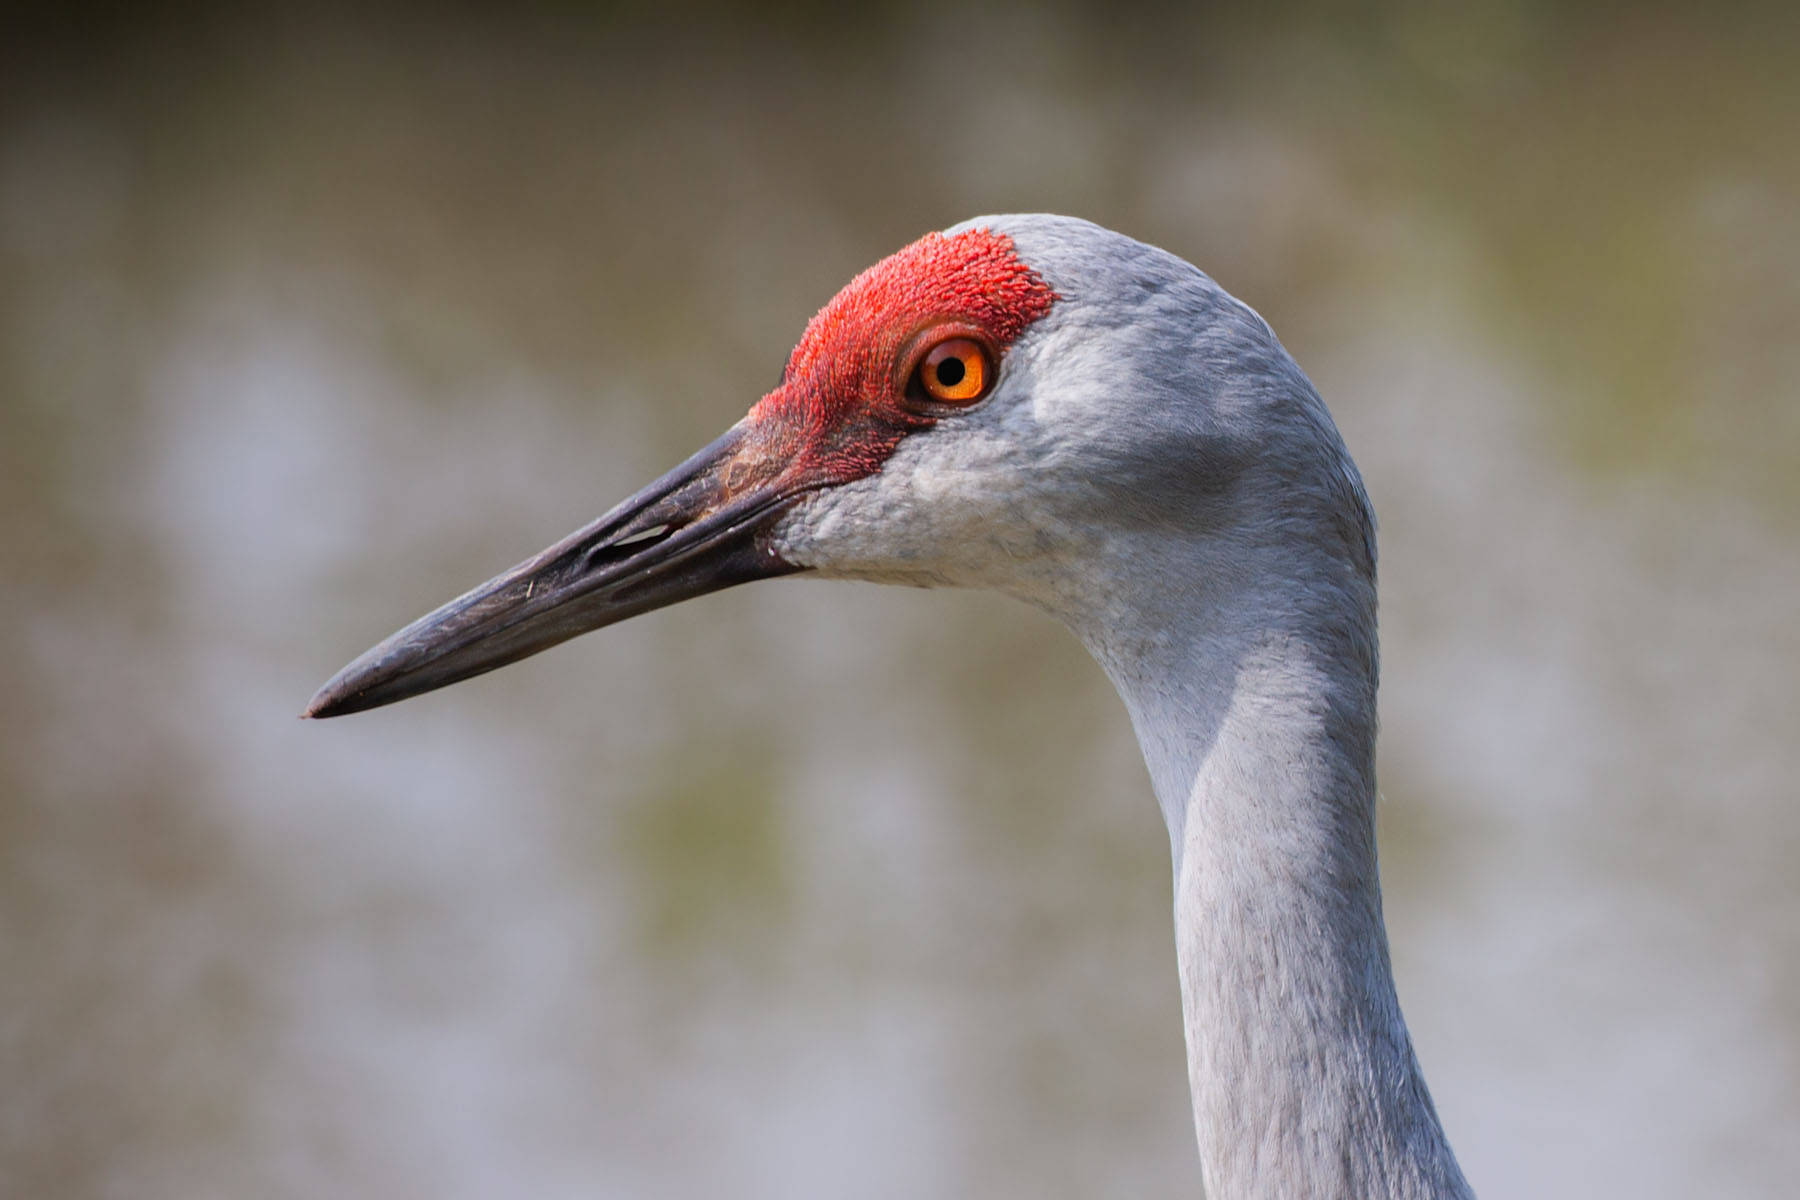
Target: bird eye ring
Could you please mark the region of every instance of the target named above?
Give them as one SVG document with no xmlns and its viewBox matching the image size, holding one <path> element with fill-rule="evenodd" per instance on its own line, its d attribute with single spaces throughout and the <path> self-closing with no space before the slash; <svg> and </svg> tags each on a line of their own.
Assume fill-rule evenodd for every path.
<svg viewBox="0 0 1800 1200">
<path fill-rule="evenodd" d="M 988 391 L 994 375 L 992 360 L 986 348 L 978 341 L 965 337 L 952 337 L 938 343 L 927 352 L 917 368 L 915 378 L 924 395 L 935 402 L 967 407 L 982 399 Z"/>
</svg>

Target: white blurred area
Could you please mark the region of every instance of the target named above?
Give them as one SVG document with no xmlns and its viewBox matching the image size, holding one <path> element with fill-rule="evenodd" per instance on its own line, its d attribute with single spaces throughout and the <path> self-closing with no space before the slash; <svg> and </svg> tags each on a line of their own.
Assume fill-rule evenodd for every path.
<svg viewBox="0 0 1800 1200">
<path fill-rule="evenodd" d="M 996 598 L 784 580 L 704 598 L 403 706 L 321 724 L 294 719 L 315 685 L 375 639 L 584 522 L 724 428 L 767 388 L 804 321 L 851 273 L 921 233 L 980 212 L 1043 207 L 1088 216 L 1186 255 L 1268 316 L 1334 408 L 1382 517 L 1384 880 L 1401 995 L 1449 1134 L 1483 1196 L 1785 1196 L 1800 1173 L 1800 625 L 1800 234 L 1795 85 L 1770 47 L 1791 17 L 1565 16 L 1489 3 L 1463 26 L 1401 4 L 1353 25 L 1303 9 L 1261 28 L 1222 19 L 894 10 L 858 31 L 821 29 L 803 8 L 707 39 L 549 8 L 507 27 L 445 17 L 220 22 L 199 38 L 157 25 L 19 61 L 0 91 L 0 614 L 10 631 L 0 655 L 0 1195 L 61 1198 L 1197 1195 L 1168 910 L 1167 843 L 1121 708 L 1097 668 L 1046 618 Z M 946 47 L 1001 45 L 974 84 Z M 890 80 L 895 39 L 934 46 Z"/>
</svg>

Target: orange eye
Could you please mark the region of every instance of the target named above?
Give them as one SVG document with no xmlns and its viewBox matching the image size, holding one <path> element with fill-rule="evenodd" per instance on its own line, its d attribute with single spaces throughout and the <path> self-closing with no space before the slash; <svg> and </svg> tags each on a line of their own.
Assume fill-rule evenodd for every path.
<svg viewBox="0 0 1800 1200">
<path fill-rule="evenodd" d="M 947 404 L 968 405 L 982 398 L 986 391 L 992 375 L 992 367 L 986 349 L 972 338 L 949 338 L 938 344 L 927 353 L 918 370 L 919 383 L 926 395 L 933 400 Z"/>
</svg>

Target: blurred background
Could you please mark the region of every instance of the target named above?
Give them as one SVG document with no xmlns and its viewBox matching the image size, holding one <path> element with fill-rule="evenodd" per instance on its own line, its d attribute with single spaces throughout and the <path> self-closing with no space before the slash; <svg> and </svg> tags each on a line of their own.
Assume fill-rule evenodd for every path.
<svg viewBox="0 0 1800 1200">
<path fill-rule="evenodd" d="M 1781 1196 L 1800 1170 L 1800 80 L 1795 7 L 1329 2 L 1173 10 L 1046 4 L 715 7 L 533 2 L 507 8 L 12 5 L 0 36 L 0 1195 L 48 1200 L 244 1197 L 1172 1197 L 1198 1194 L 1169 922 L 1168 844 L 1120 703 L 1070 636 L 998 597 L 787 580 L 709 597 L 404 706 L 323 725 L 294 719 L 317 684 L 378 637 L 589 519 L 723 429 L 770 385 L 805 319 L 857 270 L 922 233 L 982 212 L 1049 209 L 1086 216 L 1187 256 L 1267 316 L 1333 406 L 1383 519 L 1382 865 L 1400 990 L 1446 1126 L 1484 1196 Z"/>
</svg>

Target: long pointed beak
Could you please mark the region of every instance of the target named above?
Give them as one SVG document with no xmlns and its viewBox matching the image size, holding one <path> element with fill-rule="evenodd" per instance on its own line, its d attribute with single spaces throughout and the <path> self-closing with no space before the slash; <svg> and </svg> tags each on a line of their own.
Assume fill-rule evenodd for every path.
<svg viewBox="0 0 1800 1200">
<path fill-rule="evenodd" d="M 762 535 L 806 488 L 784 486 L 742 423 L 604 516 L 524 562 L 400 630 L 347 665 L 315 694 L 304 715 L 318 719 L 386 705 L 498 668 L 586 632 L 644 612 L 741 583 L 801 570 L 778 556 Z"/>
</svg>

